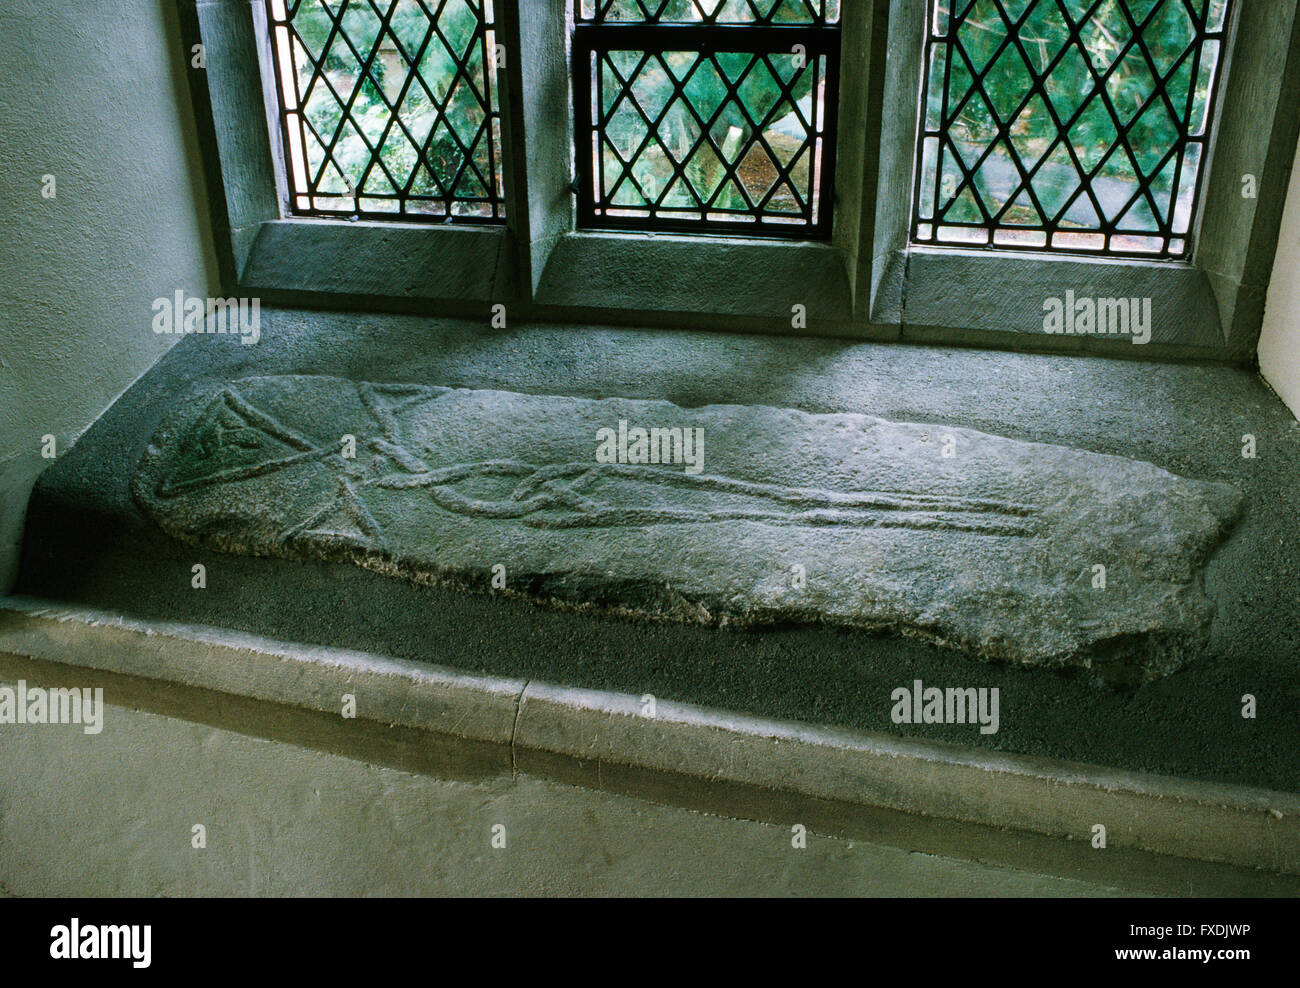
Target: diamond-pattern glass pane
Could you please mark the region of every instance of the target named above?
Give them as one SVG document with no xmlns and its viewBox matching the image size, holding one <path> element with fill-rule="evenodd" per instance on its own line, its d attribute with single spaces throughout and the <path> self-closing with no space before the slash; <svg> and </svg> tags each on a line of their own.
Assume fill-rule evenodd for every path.
<svg viewBox="0 0 1300 988">
<path fill-rule="evenodd" d="M 839 56 L 838 4 L 815 0 L 587 0 L 580 12 L 574 42 L 575 79 L 579 169 L 579 216 L 582 226 L 639 229 L 692 230 L 803 238 L 829 235 L 834 148 Z"/>
<path fill-rule="evenodd" d="M 1229 0 L 931 0 L 926 56 L 925 100 L 918 157 L 912 237 L 915 243 L 1179 258 L 1190 253 L 1193 216 L 1223 55 Z"/>
<path fill-rule="evenodd" d="M 496 47 L 492 0 L 266 0 L 276 73 L 291 208 L 295 214 L 442 221 L 500 222 L 504 216 Z"/>
<path fill-rule="evenodd" d="M 820 25 L 839 22 L 840 0 L 580 0 L 578 18 L 580 22 L 605 23 L 717 24 L 722 25 L 761 24 L 787 24 Z"/>
</svg>

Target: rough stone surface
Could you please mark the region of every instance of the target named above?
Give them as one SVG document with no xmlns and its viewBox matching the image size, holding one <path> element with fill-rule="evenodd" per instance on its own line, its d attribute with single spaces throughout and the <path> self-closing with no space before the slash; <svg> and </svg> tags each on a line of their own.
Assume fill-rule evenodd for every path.
<svg viewBox="0 0 1300 988">
<path fill-rule="evenodd" d="M 761 406 L 717 405 L 688 409 L 663 401 L 574 398 L 400 384 L 372 384 L 328 376 L 273 375 L 232 380 L 202 402 L 177 409 L 154 437 L 135 480 L 134 497 L 151 517 L 172 536 L 241 554 L 340 560 L 421 582 L 491 588 L 494 565 L 505 566 L 506 591 L 542 601 L 714 625 L 816 623 L 884 630 L 1024 665 L 1082 665 L 1121 680 L 1150 678 L 1175 669 L 1204 647 L 1214 609 L 1201 587 L 1200 566 L 1240 513 L 1241 495 L 1232 485 L 1185 480 L 1147 463 L 957 428 L 894 422 L 859 414 L 818 414 Z M 598 463 L 599 433 L 634 428 L 680 429 L 703 438 L 703 463 Z M 344 456 L 345 436 L 355 439 L 355 458 Z M 1095 566 L 1105 566 L 1105 588 L 1097 586 Z"/>
<path fill-rule="evenodd" d="M 18 592 L 152 620 L 199 623 L 283 640 L 367 651 L 470 672 L 633 694 L 773 718 L 1133 770 L 1300 792 L 1300 748 L 1296 719 L 1284 713 L 1300 707 L 1300 485 L 1300 423 L 1252 372 L 1226 367 L 743 335 L 514 323 L 504 332 L 479 321 L 283 309 L 267 304 L 257 347 L 219 336 L 187 336 L 45 471 L 29 505 Z M 819 413 L 857 412 L 897 421 L 954 426 L 1147 461 L 1180 476 L 1232 484 L 1248 498 L 1241 520 L 1204 566 L 1204 587 L 1216 610 L 1207 651 L 1177 672 L 1129 690 L 1097 689 L 1096 674 L 1069 666 L 1056 671 L 999 663 L 905 637 L 811 624 L 749 630 L 633 620 L 536 605 L 524 599 L 398 580 L 350 563 L 225 554 L 170 537 L 144 514 L 131 496 L 131 483 L 153 435 L 176 408 L 201 406 L 226 383 L 249 375 L 305 374 L 530 393 L 668 400 L 677 405 L 760 404 Z M 1000 731 L 986 736 L 970 724 L 896 724 L 890 692 L 919 678 L 927 685 L 1000 688 Z M 1243 719 L 1241 696 L 1259 697 L 1262 716 Z M 191 568 L 207 565 L 207 589 L 193 590 Z M 1245 434 L 1256 437 L 1258 458 L 1242 457 Z"/>
</svg>

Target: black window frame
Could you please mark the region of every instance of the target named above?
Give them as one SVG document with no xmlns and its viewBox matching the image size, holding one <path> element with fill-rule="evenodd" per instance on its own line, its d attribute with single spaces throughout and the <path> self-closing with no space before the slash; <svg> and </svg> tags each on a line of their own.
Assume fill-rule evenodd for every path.
<svg viewBox="0 0 1300 988">
<path fill-rule="evenodd" d="M 338 36 L 358 60 L 361 78 L 350 95 L 340 94 L 326 76 L 324 64 L 313 64 L 309 89 L 322 82 L 343 107 L 343 119 L 350 122 L 369 148 L 369 140 L 352 116 L 352 107 L 361 88 L 367 81 L 383 94 L 383 87 L 373 73 L 380 42 L 367 56 L 359 50 L 342 23 L 350 3 L 367 6 L 380 21 L 379 38 L 387 34 L 395 43 L 410 72 L 397 102 L 399 107 L 416 81 L 428 94 L 439 112 L 405 186 L 394 195 L 365 194 L 353 187 L 351 197 L 323 193 L 319 188 L 343 131 L 342 125 L 324 150 L 325 160 L 316 179 L 305 173 L 306 193 L 295 190 L 296 171 L 289 148 L 300 142 L 303 165 L 307 165 L 307 126 L 298 80 L 291 80 L 298 104 L 293 110 L 285 105 L 284 58 L 297 68 L 294 51 L 280 52 L 279 32 L 283 30 L 306 47 L 292 20 L 302 5 L 316 0 L 284 0 L 285 19 L 275 17 L 275 0 L 263 0 L 275 82 L 274 99 L 280 132 L 283 170 L 289 183 L 287 209 L 292 216 L 326 219 L 362 219 L 366 221 L 504 226 L 506 205 L 499 79 L 494 89 L 493 52 L 487 43 L 497 30 L 496 19 L 487 0 L 476 0 L 468 5 L 479 17 L 464 59 L 458 58 L 438 23 L 448 0 L 413 0 L 431 22 L 421 45 L 412 58 L 391 28 L 398 7 L 395 3 L 383 14 L 371 0 L 344 0 L 335 16 L 326 6 L 325 13 L 331 22 L 330 41 Z M 481 128 L 488 155 L 485 196 L 461 196 L 454 191 L 466 169 L 479 173 L 471 158 L 478 139 L 466 149 L 459 134 L 448 124 L 448 130 L 464 153 L 464 160 L 444 196 L 412 196 L 411 188 L 422 165 L 441 187 L 442 182 L 426 157 L 428 144 L 439 124 L 445 122 L 449 95 L 440 106 L 419 69 L 431 43 L 440 41 L 456 63 L 454 78 L 469 86 L 482 106 L 485 120 Z M 362 184 L 377 167 L 392 180 L 378 152 L 396 125 L 413 144 L 413 136 L 390 106 L 390 119 L 366 167 Z M 298 204 L 304 195 L 311 202 L 326 198 L 352 198 L 354 208 L 350 211 Z M 477 48 L 483 67 L 482 92 L 465 68 Z M 361 208 L 362 199 L 392 200 L 398 204 L 397 211 Z M 456 203 L 475 203 L 488 207 L 490 216 L 454 212 Z M 441 202 L 444 212 L 411 210 L 410 202 Z M 298 117 L 297 136 L 289 117 Z"/>
<path fill-rule="evenodd" d="M 626 23 L 574 18 L 571 43 L 573 83 L 574 137 L 578 230 L 684 233 L 802 241 L 828 240 L 834 230 L 836 163 L 839 150 L 839 110 L 842 36 L 839 21 L 804 24 L 732 24 Z M 824 59 L 825 73 L 821 128 L 808 137 L 816 159 L 809 173 L 810 201 L 806 204 L 807 222 L 793 223 L 767 220 L 751 211 L 753 221 L 730 221 L 706 218 L 688 219 L 660 216 L 655 205 L 646 206 L 648 217 L 602 215 L 602 209 L 628 209 L 610 202 L 610 191 L 602 192 L 591 150 L 591 140 L 600 141 L 600 132 L 593 118 L 592 74 L 600 71 L 600 57 L 611 51 L 633 51 L 651 56 L 674 51 L 698 51 L 709 59 L 728 53 L 787 55 L 801 45 L 812 67 Z M 740 154 L 728 174 L 733 177 L 745 155 Z M 686 81 L 675 82 L 674 96 L 685 90 Z M 685 165 L 674 170 L 674 181 L 684 174 Z M 727 87 L 730 94 L 743 83 Z"/>
<path fill-rule="evenodd" d="M 1162 80 L 1157 74 L 1158 88 L 1124 126 L 1105 84 L 1132 50 L 1155 66 L 1143 31 L 1163 8 L 1155 5 L 1108 67 L 1100 72 L 1086 60 L 1097 94 L 1081 101 L 1069 119 L 1057 126 L 1067 136 L 1095 99 L 1100 99 L 1116 124 L 1116 139 L 1056 214 L 1039 225 L 1004 224 L 999 222 L 1021 194 L 1028 194 L 1037 203 L 1032 179 L 1053 156 L 1050 150 L 1032 165 L 1022 160 L 1010 135 L 1010 125 L 1037 96 L 1055 117 L 1056 111 L 1044 82 L 1076 44 L 1105 0 L 1095 0 L 1076 24 L 1070 25 L 1070 12 L 1059 2 L 1055 5 L 1065 19 L 1070 39 L 1021 99 L 1008 124 L 997 123 L 998 134 L 969 170 L 958 153 L 951 156 L 962 176 L 949 205 L 968 187 L 985 222 L 940 219 L 942 161 L 952 144 L 950 130 L 958 111 L 949 120 L 949 82 L 960 28 L 975 5 L 966 6 L 959 17 L 950 12 L 943 34 L 934 30 L 939 0 L 926 0 L 927 16 L 910 237 L 912 245 L 947 250 L 984 250 L 1037 253 L 1080 258 L 1126 258 L 1156 261 L 1185 261 L 1193 255 L 1200 201 L 1216 135 L 1214 126 L 1229 47 L 1228 33 L 1237 0 L 1226 0 L 1222 23 L 1218 30 L 1208 30 L 1209 4 L 1203 0 L 1201 20 L 1190 14 L 1197 37 Z M 1107 218 L 1092 187 L 1106 163 L 1115 152 L 1127 154 L 1136 167 L 1136 156 L 1130 136 L 1150 104 L 1162 98 L 1169 103 L 1167 86 L 1183 61 L 1190 59 L 1192 70 L 1184 117 L 1190 119 L 1204 51 L 1211 42 L 1217 45 L 1202 134 L 1188 134 L 1186 119 L 1177 120 L 1180 139 L 1157 167 L 1162 168 L 1172 159 L 1177 161 L 1167 219 L 1161 222 L 1158 209 L 1154 214 L 1160 228 L 1149 232 L 1120 230 L 1120 220 L 1137 201 L 1149 197 L 1156 174 L 1138 182 L 1138 190 L 1114 219 Z M 1024 185 L 1015 189 L 999 212 L 991 215 L 973 180 L 999 143 L 1007 145 Z M 958 107 L 977 97 L 988 101 L 984 81 L 1007 49 L 1024 51 L 1015 32 L 1032 16 L 1034 4 L 1027 5 L 1018 20 L 1010 17 L 1002 0 L 992 0 L 1008 32 L 981 71 L 971 73 L 971 83 Z M 1201 146 L 1186 229 L 1178 233 L 1174 224 L 1187 146 Z M 946 48 L 942 110 L 936 127 L 927 126 L 927 101 L 933 82 L 935 47 Z M 926 180 L 923 148 L 930 138 L 939 142 L 933 178 L 933 215 L 927 219 L 920 214 Z M 1079 198 L 1089 198 L 1100 223 L 1094 228 L 1063 226 L 1065 211 Z M 1116 248 L 1113 239 L 1127 236 L 1164 240 L 1162 251 Z M 988 232 L 986 244 L 939 237 L 940 227 Z M 1047 241 L 1040 245 L 996 239 L 999 231 L 1044 232 Z M 1056 244 L 1056 234 L 1101 235 L 1103 247 Z M 1057 141 L 1066 148 L 1076 168 L 1083 168 L 1067 137 L 1058 136 Z M 1127 20 L 1133 21 L 1126 5 L 1119 8 Z M 931 228 L 929 237 L 920 234 L 923 227 Z"/>
<path fill-rule="evenodd" d="M 512 325 L 558 323 L 827 336 L 845 339 L 955 344 L 1045 352 L 1091 353 L 1154 360 L 1254 361 L 1288 180 L 1300 131 L 1300 0 L 1233 4 L 1226 68 L 1192 256 L 1183 262 L 957 248 L 927 248 L 909 241 L 926 4 L 913 0 L 858 0 L 843 4 L 833 233 L 824 241 L 583 228 L 575 220 L 571 45 L 575 0 L 502 0 L 495 13 L 506 60 L 501 91 L 506 209 L 505 225 L 390 222 L 293 216 L 287 208 L 280 131 L 266 88 L 273 76 L 264 6 L 259 0 L 177 0 L 184 45 L 205 45 L 207 60 L 188 69 L 223 295 L 259 295 L 266 304 L 365 312 L 394 311 L 438 318 L 485 319 L 506 304 Z M 1042 299 L 1069 291 L 1079 296 L 1153 296 L 1157 301 L 1150 345 L 1138 347 L 1126 339 L 1048 334 L 1043 328 Z M 957 303 L 952 290 L 961 283 L 978 287 Z"/>
</svg>

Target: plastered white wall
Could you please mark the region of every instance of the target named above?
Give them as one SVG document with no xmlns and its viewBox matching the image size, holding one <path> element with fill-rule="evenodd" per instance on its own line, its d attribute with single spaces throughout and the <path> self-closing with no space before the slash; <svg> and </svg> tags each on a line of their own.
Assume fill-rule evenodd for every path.
<svg viewBox="0 0 1300 988">
<path fill-rule="evenodd" d="M 506 773 L 458 780 L 413 773 L 319 750 L 113 704 L 109 688 L 99 734 L 87 734 L 80 724 L 5 725 L 0 769 L 0 896 L 585 895 L 1048 895 L 1114 894 L 1093 883 L 812 834 L 805 849 L 792 848 L 789 826 L 726 818 Z M 79 680 L 39 680 L 41 686 L 79 686 Z M 0 673 L 0 687 L 16 688 L 15 680 Z"/>
<path fill-rule="evenodd" d="M 1266 303 L 1266 309 L 1258 351 L 1261 374 L 1294 412 L 1300 415 L 1300 148 L 1298 148 L 1295 168 L 1292 172 L 1277 253 Z"/>
<path fill-rule="evenodd" d="M 178 338 L 152 332 L 152 301 L 181 289 L 203 297 L 217 280 L 187 81 L 188 55 L 182 49 L 175 4 L 169 0 L 114 0 L 110 3 L 49 3 L 44 0 L 4 0 L 0 5 L 0 282 L 0 594 L 12 586 L 23 513 L 34 478 L 48 462 L 41 457 L 42 436 L 55 435 L 60 453 Z M 53 175 L 55 198 L 44 197 L 46 175 Z"/>
</svg>

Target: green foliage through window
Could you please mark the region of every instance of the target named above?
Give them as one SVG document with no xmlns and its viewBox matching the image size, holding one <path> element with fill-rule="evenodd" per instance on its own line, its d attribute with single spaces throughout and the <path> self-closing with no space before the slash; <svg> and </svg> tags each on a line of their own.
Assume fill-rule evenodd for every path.
<svg viewBox="0 0 1300 988">
<path fill-rule="evenodd" d="M 579 20 L 592 23 L 714 24 L 719 25 L 766 24 L 820 25 L 839 22 L 840 0 L 579 0 Z"/>
<path fill-rule="evenodd" d="M 276 66 L 291 205 L 295 213 L 411 219 L 494 221 L 504 216 L 496 50 L 491 0 L 267 0 Z"/>
<path fill-rule="evenodd" d="M 581 221 L 587 226 L 723 231 L 803 237 L 828 233 L 830 213 L 823 190 L 831 188 L 839 47 L 838 4 L 815 0 L 583 0 L 574 45 Z"/>
<path fill-rule="evenodd" d="M 1188 253 L 1195 200 L 1209 137 L 1214 92 L 1222 59 L 1228 0 L 932 0 L 927 49 L 926 90 L 914 208 L 913 241 L 921 243 L 1176 257 Z"/>
</svg>

